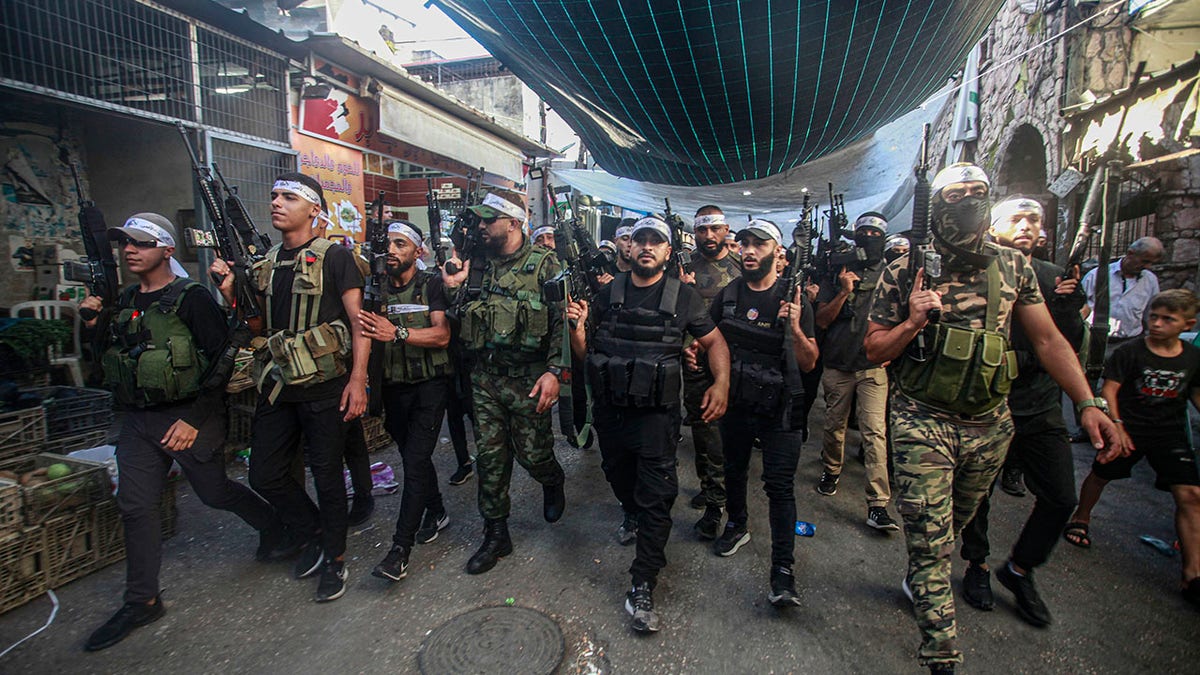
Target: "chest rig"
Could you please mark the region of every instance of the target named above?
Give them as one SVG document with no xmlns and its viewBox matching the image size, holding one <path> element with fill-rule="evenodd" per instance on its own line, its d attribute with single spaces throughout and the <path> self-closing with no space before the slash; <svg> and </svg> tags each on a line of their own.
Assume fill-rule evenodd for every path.
<svg viewBox="0 0 1200 675">
<path fill-rule="evenodd" d="M 660 302 L 655 309 L 625 306 L 626 291 L 630 281 L 628 273 L 621 273 L 612 281 L 609 311 L 596 328 L 586 360 L 587 376 L 597 397 L 613 406 L 658 407 L 676 406 L 680 403 L 681 355 L 683 347 L 683 330 L 674 324 L 681 284 L 675 277 L 667 277 Z"/>
<path fill-rule="evenodd" d="M 453 373 L 452 363 L 447 349 L 419 347 L 402 342 L 385 343 L 385 380 L 390 383 L 413 384 Z M 386 299 L 387 317 L 395 326 L 404 326 L 411 330 L 432 327 L 431 313 L 426 303 L 428 285 L 434 277 L 434 272 L 422 271 L 417 274 L 408 287 L 394 293 L 389 293 Z M 404 311 L 418 307 L 425 307 L 415 311 Z"/>
</svg>

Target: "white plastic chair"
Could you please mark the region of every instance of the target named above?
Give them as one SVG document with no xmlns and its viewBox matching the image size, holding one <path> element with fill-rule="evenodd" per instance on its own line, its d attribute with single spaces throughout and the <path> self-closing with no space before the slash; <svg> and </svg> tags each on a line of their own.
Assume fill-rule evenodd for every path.
<svg viewBox="0 0 1200 675">
<path fill-rule="evenodd" d="M 68 371 L 75 386 L 83 387 L 84 383 L 81 364 L 82 355 L 81 346 L 81 331 L 82 323 L 76 303 L 64 301 L 29 301 L 16 304 L 10 309 L 10 316 L 16 318 L 22 317 L 46 320 L 68 320 L 72 321 L 73 352 L 55 354 L 48 346 L 50 366 L 64 366 Z"/>
</svg>

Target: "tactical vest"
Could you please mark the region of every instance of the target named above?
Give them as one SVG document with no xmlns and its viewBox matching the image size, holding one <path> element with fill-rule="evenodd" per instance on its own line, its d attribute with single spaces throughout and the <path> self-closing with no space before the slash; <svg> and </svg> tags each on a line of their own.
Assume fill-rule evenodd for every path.
<svg viewBox="0 0 1200 675">
<path fill-rule="evenodd" d="M 351 347 L 350 331 L 342 320 L 317 324 L 323 295 L 323 266 L 327 253 L 334 244 L 330 240 L 318 238 L 297 253 L 292 261 L 278 262 L 281 243 L 272 247 L 265 258 L 253 267 L 256 286 L 265 296 L 266 337 L 257 337 L 251 345 L 255 352 L 253 375 L 261 393 L 268 379 L 276 381 L 269 396 L 273 402 L 283 385 L 309 386 L 334 379 L 346 374 Z M 291 314 L 288 327 L 271 325 L 274 299 L 273 278 L 276 268 L 295 268 L 291 292 Z"/>
<path fill-rule="evenodd" d="M 787 353 L 792 347 L 786 338 L 788 327 L 777 322 L 767 329 L 737 316 L 737 309 L 745 283 L 745 279 L 733 279 L 721 307 L 721 322 L 717 325 L 730 349 L 731 364 L 730 373 L 730 401 L 764 416 L 792 420 L 788 426 L 797 426 L 802 416 L 795 414 L 781 414 L 785 411 L 796 411 L 799 406 L 803 406 L 804 388 L 789 388 L 786 376 Z M 793 381 L 799 382 L 799 372 Z"/>
<path fill-rule="evenodd" d="M 126 406 L 140 408 L 188 400 L 200 393 L 202 379 L 209 366 L 208 359 L 197 349 L 193 334 L 177 313 L 186 291 L 201 284 L 185 279 L 176 279 L 167 286 L 162 295 L 143 312 L 132 307 L 138 286 L 130 286 L 118 297 L 117 312 L 111 323 L 111 343 L 101 358 L 105 386 L 112 390 L 117 401 Z"/>
<path fill-rule="evenodd" d="M 413 384 L 441 376 L 447 376 L 453 373 L 452 363 L 447 349 L 419 347 L 402 342 L 385 343 L 384 372 L 386 381 L 390 383 Z M 387 317 L 395 326 L 404 326 L 411 330 L 432 327 L 431 315 L 425 297 L 430 281 L 435 276 L 431 271 L 417 272 L 416 277 L 408 287 L 397 293 L 389 293 L 386 300 Z"/>
<path fill-rule="evenodd" d="M 544 301 L 539 280 L 541 267 L 550 257 L 551 251 L 537 246 L 529 246 L 524 258 L 498 274 L 494 263 L 490 262 L 485 272 L 479 296 L 466 302 L 461 313 L 461 336 L 466 349 L 476 352 L 499 349 L 506 364 L 539 364 L 542 368 L 549 348 L 550 306 Z M 485 367 L 492 360 L 480 359 L 477 363 Z"/>
<path fill-rule="evenodd" d="M 932 336 L 929 357 L 922 361 L 916 360 L 911 351 L 901 358 L 895 369 L 895 382 L 904 394 L 933 408 L 957 414 L 978 415 L 992 411 L 1004 402 L 1018 373 L 1016 354 L 1010 348 L 1007 336 L 997 331 L 1000 300 L 1001 277 L 998 258 L 993 258 L 987 268 L 987 305 L 984 330 L 937 323 L 924 329 Z"/>
<path fill-rule="evenodd" d="M 611 284 L 610 306 L 606 317 L 597 325 L 586 360 L 587 376 L 596 398 L 614 406 L 645 407 L 675 407 L 680 403 L 681 367 L 681 354 L 683 347 L 683 332 L 674 322 L 681 285 L 677 278 L 667 276 L 659 305 L 654 309 L 624 307 L 626 291 L 629 282 L 629 273 L 621 273 Z"/>
</svg>

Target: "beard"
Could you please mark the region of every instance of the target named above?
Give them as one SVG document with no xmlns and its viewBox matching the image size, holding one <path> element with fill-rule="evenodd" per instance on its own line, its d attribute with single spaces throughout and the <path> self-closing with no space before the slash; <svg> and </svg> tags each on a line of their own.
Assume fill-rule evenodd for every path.
<svg viewBox="0 0 1200 675">
<path fill-rule="evenodd" d="M 723 240 L 718 241 L 706 241 L 699 245 L 698 249 L 701 254 L 707 258 L 712 259 L 717 258 L 726 247 Z"/>
<path fill-rule="evenodd" d="M 664 262 L 647 265 L 642 264 L 639 259 L 632 261 L 632 270 L 635 275 L 644 278 L 651 278 L 663 271 L 666 265 L 665 260 Z"/>
<path fill-rule="evenodd" d="M 415 259 L 405 261 L 399 260 L 394 266 L 389 264 L 387 267 L 388 274 L 394 278 L 398 278 L 408 271 L 415 263 Z"/>
<path fill-rule="evenodd" d="M 770 266 L 762 264 L 762 261 L 759 261 L 759 265 L 755 268 L 747 268 L 743 266 L 742 271 L 742 277 L 749 281 L 754 282 L 760 281 L 766 277 L 771 269 Z M 771 264 L 775 264 L 772 259 Z"/>
</svg>

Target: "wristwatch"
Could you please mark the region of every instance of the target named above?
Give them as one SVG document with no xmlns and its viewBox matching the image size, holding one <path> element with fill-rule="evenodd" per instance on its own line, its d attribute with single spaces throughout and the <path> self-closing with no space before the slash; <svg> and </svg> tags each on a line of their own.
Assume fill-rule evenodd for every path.
<svg viewBox="0 0 1200 675">
<path fill-rule="evenodd" d="M 410 332 L 408 328 L 404 326 L 397 326 L 395 331 L 394 342 L 399 343 L 404 342 L 408 339 Z"/>
<path fill-rule="evenodd" d="M 553 375 L 561 382 L 563 378 L 562 374 L 563 372 L 562 368 L 558 366 L 554 365 L 550 365 L 546 367 L 546 372 L 547 372 Z"/>
<path fill-rule="evenodd" d="M 1094 398 L 1086 399 L 1075 404 L 1075 409 L 1077 413 L 1082 414 L 1083 410 L 1090 407 L 1095 407 L 1107 415 L 1109 412 L 1109 407 L 1106 400 L 1100 397 L 1096 397 Z"/>
</svg>

